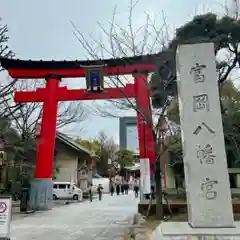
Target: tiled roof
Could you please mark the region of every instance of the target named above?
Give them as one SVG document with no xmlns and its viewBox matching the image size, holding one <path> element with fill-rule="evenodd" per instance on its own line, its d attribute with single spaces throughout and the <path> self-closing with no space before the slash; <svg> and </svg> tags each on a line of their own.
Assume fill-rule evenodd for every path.
<svg viewBox="0 0 240 240">
<path fill-rule="evenodd" d="M 77 143 L 72 139 L 70 138 L 66 135 L 60 132 L 57 132 L 56 137 L 57 138 L 69 146 L 73 148 L 78 151 L 82 151 L 94 157 L 97 157 L 97 155 L 93 152 L 89 150 L 81 145 Z"/>
<path fill-rule="evenodd" d="M 140 170 L 140 163 L 135 163 L 134 166 L 127 166 L 124 168 L 130 171 L 133 171 Z"/>
<path fill-rule="evenodd" d="M 38 60 L 22 60 L 16 59 L 0 58 L 0 60 L 2 67 L 6 69 L 15 68 L 22 69 L 20 68 L 29 69 L 75 69 L 80 67 L 95 66 L 99 65 L 104 66 L 122 66 L 138 64 L 155 64 L 160 56 L 160 54 L 151 54 L 149 55 L 135 56 L 129 57 L 117 58 L 105 59 L 91 60 L 61 61 L 52 61 L 46 60 L 48 61 Z"/>
</svg>

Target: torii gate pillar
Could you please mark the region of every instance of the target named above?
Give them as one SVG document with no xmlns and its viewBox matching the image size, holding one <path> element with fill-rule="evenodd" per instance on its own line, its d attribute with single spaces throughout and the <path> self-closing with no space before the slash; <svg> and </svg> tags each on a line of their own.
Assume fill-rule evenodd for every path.
<svg viewBox="0 0 240 240">
<path fill-rule="evenodd" d="M 58 104 L 57 95 L 57 91 L 59 87 L 60 78 L 58 76 L 50 75 L 46 79 L 46 86 L 45 99 L 43 103 L 43 113 L 42 122 L 38 147 L 36 162 L 35 179 L 32 181 L 29 201 L 29 205 L 30 209 L 39 210 L 48 210 L 52 209 L 53 184 L 52 179 L 52 175 L 53 161 L 51 161 L 54 157 L 55 142 L 56 134 L 57 110 Z"/>
<path fill-rule="evenodd" d="M 150 102 L 150 92 L 147 79 L 148 75 L 148 71 L 139 71 L 133 75 L 135 80 L 136 103 L 137 109 L 137 123 L 138 131 L 139 147 L 140 157 L 141 161 L 145 161 L 143 159 L 149 158 L 150 167 L 151 183 L 151 185 L 154 181 L 154 170 L 153 170 L 155 163 L 155 146 L 152 129 L 152 114 Z"/>
</svg>

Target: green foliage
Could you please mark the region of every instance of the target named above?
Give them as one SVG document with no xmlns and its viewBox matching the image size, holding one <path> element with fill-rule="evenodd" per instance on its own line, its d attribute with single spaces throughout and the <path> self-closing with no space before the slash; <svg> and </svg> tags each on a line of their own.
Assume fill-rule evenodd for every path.
<svg viewBox="0 0 240 240">
<path fill-rule="evenodd" d="M 226 81 L 220 85 L 220 94 L 222 106 L 222 113 L 225 115 L 233 113 L 240 110 L 240 91 L 234 86 L 232 81 Z"/>
<path fill-rule="evenodd" d="M 240 167 L 240 124 L 239 126 L 240 119 L 240 91 L 235 87 L 231 81 L 226 81 L 221 84 L 220 91 L 220 96 L 223 108 L 223 112 L 222 116 L 223 120 L 223 126 L 225 141 L 226 150 L 228 165 L 230 167 Z M 173 168 L 174 172 L 179 174 L 181 167 L 180 160 L 182 157 L 182 148 L 181 143 L 179 138 L 179 143 L 175 144 L 169 146 L 170 159 L 170 163 Z M 178 101 L 172 101 L 168 110 L 168 119 L 178 124 L 179 124 L 179 118 Z M 183 174 L 183 167 L 182 172 Z"/>
<path fill-rule="evenodd" d="M 234 112 L 226 114 L 228 115 L 223 115 L 223 127 L 225 140 L 225 144 L 227 157 L 228 167 L 240 167 L 240 124 L 239 126 L 240 118 L 240 112 L 236 111 Z M 179 137 L 179 141 L 173 144 L 170 144 L 168 148 L 170 161 L 170 165 L 176 175 L 184 176 L 183 169 L 183 160 L 182 145 L 181 140 Z"/>
<path fill-rule="evenodd" d="M 93 141 L 89 140 L 79 140 L 78 143 L 82 146 L 89 150 L 94 152 L 95 154 L 99 156 L 101 146 L 100 145 L 98 141 L 94 140 Z"/>
<path fill-rule="evenodd" d="M 54 181 L 57 177 L 57 176 L 60 172 L 60 166 L 55 164 L 52 171 L 52 177 Z"/>
<path fill-rule="evenodd" d="M 109 172 L 108 158 L 109 159 L 113 159 L 118 148 L 113 139 L 108 137 L 105 133 L 101 131 L 98 135 L 95 140 L 100 146 L 99 153 L 98 152 L 100 159 L 98 166 L 97 164 L 98 170 L 101 175 L 108 176 Z"/>
<path fill-rule="evenodd" d="M 168 149 L 169 154 L 170 166 L 172 169 L 175 175 L 184 176 L 183 163 L 183 158 L 182 145 L 180 137 L 179 139 L 177 139 L 175 143 L 170 145 Z"/>
<path fill-rule="evenodd" d="M 239 167 L 240 165 L 240 124 L 239 126 L 240 118 L 240 114 L 239 110 L 234 112 L 230 112 L 227 114 L 223 116 L 223 125 L 225 140 L 227 157 L 228 159 L 228 166 L 231 167 Z"/>
<path fill-rule="evenodd" d="M 23 179 L 23 175 L 22 170 L 28 163 L 28 154 L 33 148 L 35 151 L 35 140 L 26 132 L 19 133 L 16 129 L 16 125 L 13 126 L 12 122 L 19 123 L 19 114 L 13 114 L 22 107 L 20 104 L 12 105 L 13 95 L 15 79 L 10 79 L 6 80 L 2 79 L 2 85 L 0 91 L 1 102 L 0 121 L 0 140 L 1 148 L 5 153 L 6 158 L 4 164 L 5 180 L 7 184 L 8 178 L 14 181 L 17 177 L 18 180 Z M 14 57 L 14 53 L 12 52 L 8 46 L 8 29 L 7 25 L 4 25 L 0 17 L 0 49 L 1 47 L 0 56 L 3 57 L 10 58 Z M 29 118 L 27 113 L 24 117 L 25 120 Z M 0 71 L 4 70 L 0 66 Z M 7 167 L 11 163 L 11 168 Z"/>
<path fill-rule="evenodd" d="M 221 84 L 219 91 L 220 89 L 220 96 L 222 107 L 222 113 L 226 116 L 231 113 L 233 113 L 240 110 L 240 91 L 233 85 L 232 81 L 226 81 Z M 180 124 L 179 111 L 178 100 L 179 99 L 175 98 L 170 103 L 167 109 L 167 115 L 169 120 L 177 124 Z"/>
<path fill-rule="evenodd" d="M 135 159 L 133 155 L 134 153 L 134 152 L 128 149 L 122 149 L 124 148 L 120 149 L 116 152 L 116 159 L 117 161 L 121 166 L 122 167 L 135 165 L 134 164 Z"/>
<path fill-rule="evenodd" d="M 195 16 L 192 20 L 176 30 L 176 35 L 170 43 L 168 48 L 162 50 L 159 54 L 158 71 L 154 74 L 153 74 L 149 84 L 152 92 L 152 103 L 154 108 L 161 108 L 166 104 L 166 100 L 170 97 L 176 97 L 177 93 L 176 88 L 176 82 L 173 80 L 176 79 L 176 73 L 175 58 L 177 46 L 180 44 L 199 43 L 204 42 L 213 42 L 215 46 L 216 55 L 220 49 L 228 49 L 234 56 L 232 62 L 221 62 L 217 63 L 219 70 L 219 82 L 225 81 L 228 77 L 232 69 L 240 62 L 238 45 L 240 41 L 240 20 L 226 16 L 218 19 L 217 14 L 209 13 L 206 14 Z"/>
<path fill-rule="evenodd" d="M 89 150 L 92 150 L 92 142 L 88 140 L 80 140 L 76 142 L 79 142 L 79 144 Z"/>
<path fill-rule="evenodd" d="M 228 16 L 225 16 L 219 19 L 216 14 L 210 13 L 206 14 L 200 15 L 194 17 L 193 20 L 187 23 L 178 29 L 177 29 L 175 38 L 170 45 L 170 47 L 176 47 L 177 44 L 191 43 L 208 42 L 214 42 L 216 51 L 229 46 L 229 44 L 238 44 L 240 40 L 240 22 L 235 19 Z"/>
<path fill-rule="evenodd" d="M 22 141 L 21 137 L 17 131 L 11 126 L 11 122 L 7 119 L 3 118 L 4 119 L 0 119 L 0 140 L 4 151 L 6 152 L 8 161 L 18 161 L 23 160 L 24 154 L 25 151 L 27 146 L 25 145 L 28 144 L 24 141 Z"/>
<path fill-rule="evenodd" d="M 172 100 L 169 105 L 167 109 L 167 114 L 168 120 L 169 120 L 177 124 L 180 124 L 179 110 L 178 99 L 177 100 L 176 98 Z"/>
<path fill-rule="evenodd" d="M 160 76 L 159 72 L 155 72 L 151 77 L 150 83 L 151 92 L 151 96 L 153 107 L 158 108 L 160 108 L 164 106 L 167 100 L 170 96 L 176 96 L 177 92 L 177 88 L 176 81 L 172 81 L 171 83 L 167 83 L 163 80 L 161 74 Z"/>
<path fill-rule="evenodd" d="M 6 158 L 4 163 L 5 179 L 5 187 L 8 183 L 8 180 L 17 181 L 23 183 L 29 181 L 32 176 L 32 166 L 34 163 L 34 161 L 30 161 L 35 159 L 36 147 L 36 143 L 34 138 L 30 135 L 26 133 L 21 135 L 15 129 L 12 125 L 10 120 L 6 118 L 0 118 L 0 140 L 1 150 L 5 151 Z M 9 168 L 9 164 L 11 164 L 11 168 Z"/>
<path fill-rule="evenodd" d="M 100 175 L 107 176 L 108 176 L 108 171 L 109 167 L 108 165 L 108 161 L 109 157 L 111 159 L 114 157 L 117 150 L 117 146 L 113 140 L 113 139 L 108 137 L 105 133 L 101 131 L 98 135 L 94 140 L 78 140 L 79 143 L 84 147 L 91 151 L 95 152 L 95 153 L 99 158 L 99 159 L 96 164 L 97 165 L 97 169 Z"/>
</svg>

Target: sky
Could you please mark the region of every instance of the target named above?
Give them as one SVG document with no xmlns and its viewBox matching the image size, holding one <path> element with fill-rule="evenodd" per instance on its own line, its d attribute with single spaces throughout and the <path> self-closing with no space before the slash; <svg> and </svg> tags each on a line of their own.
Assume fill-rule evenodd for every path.
<svg viewBox="0 0 240 240">
<path fill-rule="evenodd" d="M 90 58 L 73 33 L 74 29 L 71 23 L 72 21 L 86 38 L 90 35 L 97 39 L 103 35 L 102 31 L 97 22 L 100 22 L 105 29 L 110 29 L 110 24 L 114 7 L 117 3 L 116 23 L 124 29 L 128 28 L 129 4 L 130 0 L 103 0 L 99 1 L 95 0 L 73 0 L 69 1 L 63 0 L 43 0 L 39 1 L 27 0 L 0 0 L 0 16 L 4 23 L 8 25 L 9 33 L 9 47 L 15 53 L 17 58 L 25 59 L 68 60 L 76 59 L 83 60 L 89 57 Z M 182 1 L 172 0 L 140 0 L 133 13 L 133 24 L 135 28 L 142 25 L 146 22 L 146 14 L 150 15 L 152 19 L 156 19 L 156 25 L 160 26 L 163 24 L 162 13 L 164 12 L 170 34 L 174 32 L 174 29 L 180 26 L 189 20 L 197 13 L 212 11 L 219 13 L 224 11 L 223 6 L 226 0 L 200 0 L 186 0 Z M 103 131 L 118 143 L 119 139 L 119 120 L 116 118 L 103 118 L 95 114 L 91 114 L 91 109 L 86 119 L 82 124 L 72 124 L 63 130 L 71 136 L 79 136 L 83 138 L 91 138 L 97 135 L 98 131 Z M 65 82 L 69 88 L 76 88 L 83 85 L 84 79 L 72 79 Z M 134 115 L 133 111 L 121 113 L 124 115 Z M 103 36 L 104 45 L 109 45 L 105 38 Z M 104 106 L 104 101 L 99 103 Z M 95 103 L 90 102 L 88 106 Z"/>
</svg>

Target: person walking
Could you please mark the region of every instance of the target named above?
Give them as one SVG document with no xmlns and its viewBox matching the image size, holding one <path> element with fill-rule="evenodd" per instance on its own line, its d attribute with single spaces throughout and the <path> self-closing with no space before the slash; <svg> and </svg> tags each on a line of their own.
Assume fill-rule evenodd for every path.
<svg viewBox="0 0 240 240">
<path fill-rule="evenodd" d="M 126 180 L 124 184 L 124 190 L 126 195 L 128 195 L 129 185 L 128 181 Z"/>
<path fill-rule="evenodd" d="M 112 197 L 114 193 L 114 186 L 112 181 L 110 185 L 110 191 Z"/>
<path fill-rule="evenodd" d="M 124 195 L 124 181 L 122 181 L 121 184 L 121 194 Z"/>
<path fill-rule="evenodd" d="M 91 203 L 92 201 L 93 189 L 93 185 L 91 184 L 90 183 L 89 192 L 89 199 Z"/>
<path fill-rule="evenodd" d="M 99 201 L 103 200 L 102 199 L 102 192 L 103 188 L 101 184 L 99 184 L 97 190 L 99 197 Z"/>
<path fill-rule="evenodd" d="M 139 185 L 137 181 L 136 179 L 134 187 L 135 198 L 138 198 L 139 192 Z"/>
<path fill-rule="evenodd" d="M 120 186 L 118 182 L 116 186 L 116 192 L 118 196 L 120 193 Z"/>
</svg>

